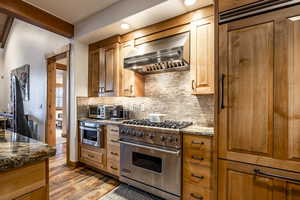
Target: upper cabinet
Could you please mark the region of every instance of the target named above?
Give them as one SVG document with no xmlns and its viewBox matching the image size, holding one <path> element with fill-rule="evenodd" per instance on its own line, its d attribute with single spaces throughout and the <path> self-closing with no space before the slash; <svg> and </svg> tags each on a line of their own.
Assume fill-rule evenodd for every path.
<svg viewBox="0 0 300 200">
<path fill-rule="evenodd" d="M 300 164 L 300 122 L 299 118 L 300 112 L 300 80 L 300 61 L 299 57 L 300 45 L 300 5 L 296 6 L 224 24 L 219 27 L 219 69 L 220 91 L 219 126 L 219 157 L 262 165 L 290 170 L 299 170 Z M 280 163 L 284 160 L 284 166 Z"/>
<path fill-rule="evenodd" d="M 201 20 L 195 21 L 191 23 L 191 75 L 191 79 L 192 93 L 196 95 L 207 94 L 214 94 L 214 18 L 213 16 Z"/>
<path fill-rule="evenodd" d="M 123 96 L 129 97 L 133 97 L 144 96 L 144 76 L 128 69 L 124 69 L 124 57 L 130 50 L 134 48 L 134 42 L 133 40 L 122 44 L 120 51 L 121 56 L 120 57 L 121 59 L 120 64 L 121 62 L 121 67 L 123 70 L 122 90 Z"/>
<path fill-rule="evenodd" d="M 99 47 L 90 50 L 89 67 L 89 96 L 93 97 L 102 96 L 118 96 L 120 92 L 121 82 L 121 72 L 119 61 L 120 56 L 119 55 L 119 48 L 120 45 L 119 42 L 107 45 L 99 45 Z"/>
<path fill-rule="evenodd" d="M 258 2 L 263 0 L 219 0 L 219 12 L 221 12 L 229 10 L 243 6 L 253 3 Z"/>
</svg>

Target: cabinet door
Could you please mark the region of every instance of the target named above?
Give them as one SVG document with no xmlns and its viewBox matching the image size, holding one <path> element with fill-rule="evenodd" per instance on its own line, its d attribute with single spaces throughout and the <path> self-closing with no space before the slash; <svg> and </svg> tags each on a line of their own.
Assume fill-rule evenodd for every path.
<svg viewBox="0 0 300 200">
<path fill-rule="evenodd" d="M 47 192 L 46 187 L 43 187 L 37 190 L 22 196 L 15 199 L 13 200 L 43 200 L 41 199 L 45 200 L 48 199 L 47 196 Z"/>
<path fill-rule="evenodd" d="M 219 43 L 219 76 L 220 80 L 219 107 L 219 157 L 229 159 L 277 168 L 295 171 L 299 171 L 300 165 L 300 80 L 300 59 L 299 55 L 300 47 L 300 41 L 299 37 L 300 31 L 300 5 L 232 22 L 219 27 L 220 38 Z"/>
<path fill-rule="evenodd" d="M 119 74 L 119 51 L 118 44 L 114 44 L 100 49 L 100 55 L 99 76 L 99 90 L 100 96 L 111 96 L 118 95 L 119 84 L 119 80 L 120 78 L 118 72 Z"/>
<path fill-rule="evenodd" d="M 221 57 L 220 59 L 221 77 L 226 78 L 222 81 L 224 92 L 223 100 L 226 106 L 220 113 L 220 121 L 221 133 L 224 139 L 220 140 L 221 146 L 221 151 L 238 152 L 248 154 L 268 156 L 272 157 L 273 149 L 273 86 L 274 66 L 273 62 L 274 58 L 274 22 L 268 22 L 249 26 L 248 24 L 237 29 L 230 30 L 228 25 L 222 25 L 220 28 L 220 51 Z"/>
<path fill-rule="evenodd" d="M 126 55 L 134 48 L 134 40 L 127 42 L 122 45 L 121 56 L 121 64 L 123 71 L 123 84 L 122 82 L 123 95 L 129 97 L 133 97 L 144 96 L 144 78 L 142 75 L 138 74 L 131 70 L 125 69 L 123 64 L 124 60 L 123 60 Z"/>
<path fill-rule="evenodd" d="M 196 95 L 199 94 L 214 94 L 214 18 L 210 17 L 205 19 L 194 22 L 192 22 L 191 29 L 191 64 L 192 84 L 191 82 L 192 88 L 192 93 Z"/>
<path fill-rule="evenodd" d="M 298 180 L 300 176 L 298 173 L 292 173 L 285 171 L 259 167 L 255 165 L 243 164 L 243 163 L 228 161 L 221 160 L 219 163 L 219 189 L 218 193 L 219 197 L 218 200 L 298 200 L 300 197 L 300 187 L 299 183 L 295 183 L 287 179 L 293 179 Z"/>
<path fill-rule="evenodd" d="M 89 59 L 89 64 L 88 83 L 88 93 L 90 97 L 97 97 L 99 94 L 99 78 L 100 56 L 100 52 L 99 50 L 95 50 L 95 51 L 90 52 Z"/>
<path fill-rule="evenodd" d="M 278 42 L 276 48 L 276 71 L 277 69 L 276 77 L 275 102 L 275 131 L 276 135 L 275 146 L 276 148 L 274 154 L 277 158 L 291 160 L 299 162 L 300 160 L 300 86 L 300 36 L 300 17 L 283 18 L 277 21 L 275 29 L 276 30 Z M 300 11 L 298 13 L 300 16 Z"/>
</svg>

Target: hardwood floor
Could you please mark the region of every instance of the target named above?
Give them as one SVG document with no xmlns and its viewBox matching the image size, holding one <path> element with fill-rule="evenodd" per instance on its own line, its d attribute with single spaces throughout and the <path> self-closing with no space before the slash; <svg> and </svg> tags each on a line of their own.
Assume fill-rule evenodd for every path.
<svg viewBox="0 0 300 200">
<path fill-rule="evenodd" d="M 66 165 L 65 151 L 63 146 L 58 146 L 58 154 L 54 157 L 50 159 L 50 196 L 50 200 L 97 200 L 112 190 L 119 185 L 118 181 L 111 178 L 95 172 L 89 169 L 83 167 L 75 168 L 71 168 Z"/>
</svg>

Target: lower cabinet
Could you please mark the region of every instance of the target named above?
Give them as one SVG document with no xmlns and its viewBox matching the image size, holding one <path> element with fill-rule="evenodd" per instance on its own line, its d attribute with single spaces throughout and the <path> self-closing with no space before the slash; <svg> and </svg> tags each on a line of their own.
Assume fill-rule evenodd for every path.
<svg viewBox="0 0 300 200">
<path fill-rule="evenodd" d="M 101 149 L 88 146 L 88 145 L 81 144 L 80 157 L 80 161 L 86 164 L 101 170 L 105 170 L 106 168 L 106 164 L 105 149 Z"/>
<path fill-rule="evenodd" d="M 211 150 L 212 146 L 212 137 L 203 136 L 189 135 L 184 135 L 183 138 L 183 200 L 207 200 L 211 199 L 212 185 L 212 154 Z"/>
<path fill-rule="evenodd" d="M 120 172 L 120 144 L 118 143 L 119 137 L 119 127 L 110 125 L 111 126 L 107 126 L 107 171 L 112 174 L 116 176 L 119 176 Z"/>
<path fill-rule="evenodd" d="M 20 197 L 13 199 L 16 200 L 43 200 L 45 199 L 47 195 L 47 191 L 46 187 L 42 187 L 42 188 L 36 190 L 30 193 L 24 195 Z"/>
<path fill-rule="evenodd" d="M 232 161 L 220 160 L 219 163 L 219 167 L 218 182 L 219 186 L 218 197 L 219 200 L 300 200 L 300 174 L 276 169 L 262 167 L 254 165 L 246 164 Z"/>
</svg>

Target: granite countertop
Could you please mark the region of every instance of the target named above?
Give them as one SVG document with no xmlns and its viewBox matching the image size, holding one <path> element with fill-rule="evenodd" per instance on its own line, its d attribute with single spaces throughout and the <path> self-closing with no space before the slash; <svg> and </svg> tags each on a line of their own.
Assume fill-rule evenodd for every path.
<svg viewBox="0 0 300 200">
<path fill-rule="evenodd" d="M 56 149 L 48 146 L 48 145 L 38 141 L 21 135 L 13 132 L 5 131 L 7 132 L 0 132 L 0 171 L 6 171 L 17 168 L 21 167 L 28 164 L 32 164 L 36 162 L 43 161 L 50 157 L 54 156 L 56 153 Z"/>
<path fill-rule="evenodd" d="M 202 136 L 214 136 L 214 128 L 212 127 L 202 127 L 194 125 L 192 125 L 190 126 L 179 130 L 184 134 L 190 134 Z"/>
</svg>

